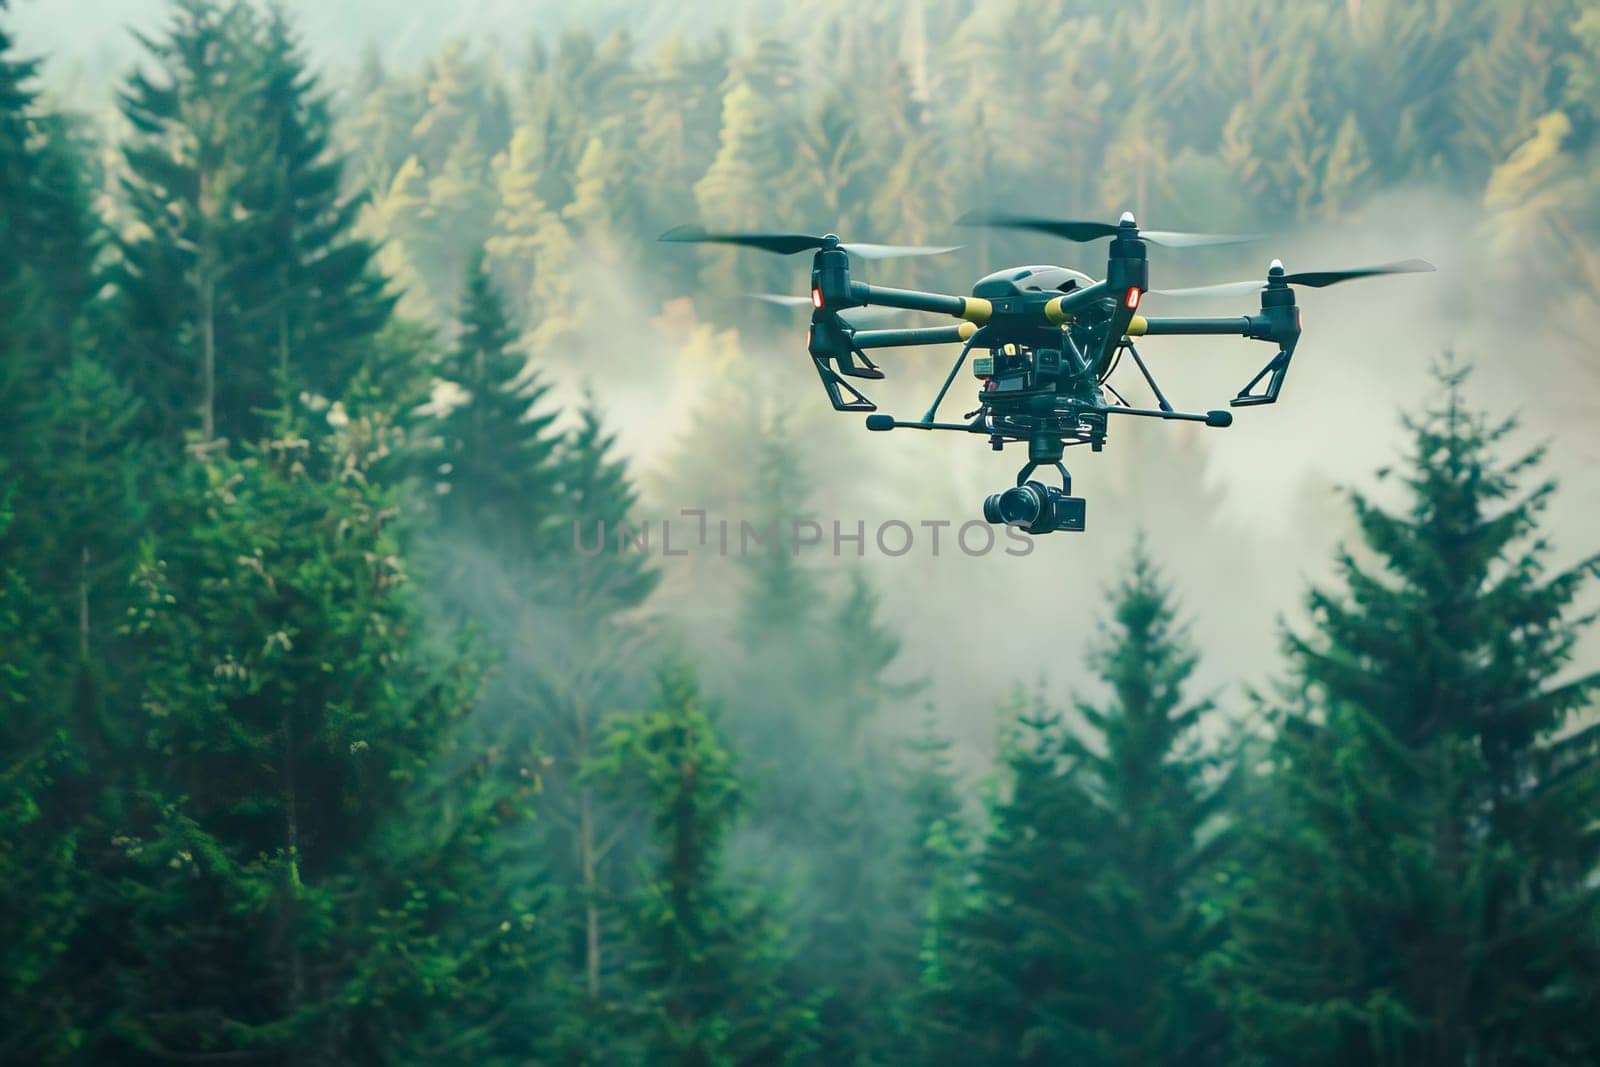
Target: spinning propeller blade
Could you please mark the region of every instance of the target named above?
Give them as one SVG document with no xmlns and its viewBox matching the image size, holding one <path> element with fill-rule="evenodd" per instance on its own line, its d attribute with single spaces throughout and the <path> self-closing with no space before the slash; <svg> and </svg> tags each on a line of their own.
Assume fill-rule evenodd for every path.
<svg viewBox="0 0 1600 1067">
<path fill-rule="evenodd" d="M 1043 233 L 1080 243 L 1117 236 L 1125 231 L 1122 225 L 1078 220 L 1062 220 L 997 212 L 971 212 L 957 220 L 957 225 L 1017 229 Z M 1158 230 L 1140 230 L 1134 227 L 1133 236 L 1164 247 L 1183 248 L 1245 243 L 1259 239 L 1259 235 L 1193 233 Z M 1132 214 L 1124 214 L 1124 223 L 1133 223 Z"/>
<path fill-rule="evenodd" d="M 753 248 L 785 255 L 832 246 L 864 259 L 878 259 L 943 254 L 957 250 L 961 246 L 906 246 L 839 242 L 836 237 L 791 233 L 762 233 L 714 232 L 697 225 L 680 225 L 662 234 L 659 240 L 668 242 L 691 243 L 717 243 Z"/>
<path fill-rule="evenodd" d="M 843 312 L 836 312 L 840 318 L 853 327 L 864 324 L 886 320 L 902 313 L 902 309 L 883 307 L 855 307 Z M 792 296 L 769 293 L 750 293 L 751 297 L 777 306 L 813 308 L 812 300 L 808 297 Z"/>
<path fill-rule="evenodd" d="M 1241 295 L 1261 289 L 1279 280 L 1286 284 L 1320 288 L 1346 281 L 1382 275 L 1433 272 L 1437 269 L 1429 262 L 1419 259 L 1409 259 L 1404 261 L 1346 270 L 1302 272 L 1284 275 L 1281 261 L 1273 261 L 1268 279 L 1242 281 L 1197 287 L 1169 290 L 1151 290 L 1152 295 L 1188 297 L 1204 296 Z"/>
<path fill-rule="evenodd" d="M 901 246 L 854 242 L 839 244 L 840 248 L 863 259 L 871 260 L 945 254 L 959 250 L 963 246 Z"/>
</svg>

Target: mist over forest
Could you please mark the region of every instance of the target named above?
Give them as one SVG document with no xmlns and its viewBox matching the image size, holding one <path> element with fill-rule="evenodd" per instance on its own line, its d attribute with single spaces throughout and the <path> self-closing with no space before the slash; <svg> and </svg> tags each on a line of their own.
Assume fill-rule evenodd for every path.
<svg viewBox="0 0 1600 1067">
<path fill-rule="evenodd" d="M 0 808 L 8 1002 L 0 1062 L 938 1063 L 1589 1063 L 1600 1057 L 1595 660 L 1600 294 L 1600 3 L 1382 0 L 671 5 L 183 0 L 0 0 L 0 488 Z M 1425 257 L 1438 271 L 1300 291 L 1305 333 L 1278 404 L 1238 410 L 1231 429 L 1121 419 L 1102 454 L 1066 453 L 1089 529 L 961 551 L 986 495 L 1011 484 L 1021 457 L 959 434 L 876 434 L 829 408 L 805 352 L 806 313 L 751 298 L 806 294 L 808 259 L 656 241 L 680 222 L 961 248 L 947 255 L 853 264 L 856 280 L 960 294 L 999 266 L 1056 263 L 1101 276 L 1103 247 L 954 224 L 984 208 L 1263 236 L 1242 247 L 1150 250 L 1154 290 L 1260 277 L 1275 257 L 1295 272 Z M 1221 408 L 1273 353 L 1240 339 L 1151 337 L 1139 348 L 1178 409 Z M 955 351 L 891 349 L 867 392 L 885 413 L 920 416 Z M 1150 295 L 1148 315 L 1245 315 L 1257 301 Z M 808 550 L 738 551 L 742 528 L 819 531 Z M 1111 379 L 1137 406 L 1154 400 L 1131 366 Z M 913 531 L 904 555 L 878 546 L 887 523 Z M 971 402 L 966 374 L 944 410 Z"/>
</svg>

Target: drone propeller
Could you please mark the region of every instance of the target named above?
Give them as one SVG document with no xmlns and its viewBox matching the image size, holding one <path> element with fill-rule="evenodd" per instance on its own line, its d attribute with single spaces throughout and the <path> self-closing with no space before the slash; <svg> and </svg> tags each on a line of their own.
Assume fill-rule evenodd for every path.
<svg viewBox="0 0 1600 1067">
<path fill-rule="evenodd" d="M 1172 290 L 1153 290 L 1152 295 L 1187 297 L 1200 296 L 1240 295 L 1256 291 L 1266 286 L 1282 284 L 1321 288 L 1347 281 L 1382 275 L 1432 272 L 1437 269 L 1429 262 L 1418 258 L 1391 263 L 1345 270 L 1301 272 L 1287 275 L 1280 260 L 1273 260 L 1266 281 L 1251 280 Z"/>
<path fill-rule="evenodd" d="M 789 307 L 814 306 L 811 297 L 790 296 L 768 293 L 753 293 L 748 295 L 755 299 L 775 305 Z"/>
<path fill-rule="evenodd" d="M 903 309 L 884 307 L 859 307 L 850 309 L 847 313 L 838 313 L 840 318 L 853 327 L 871 322 L 887 320 L 901 314 Z M 794 296 L 766 293 L 750 293 L 751 297 L 776 306 L 814 308 L 811 297 Z"/>
<path fill-rule="evenodd" d="M 1132 236 L 1164 247 L 1181 248 L 1237 244 L 1259 240 L 1259 235 L 1237 234 L 1215 234 L 1139 229 L 1131 213 L 1124 213 L 1119 224 L 1014 215 L 1003 212 L 971 212 L 957 220 L 957 225 L 1018 229 L 1043 233 L 1081 243 L 1117 236 Z"/>
<path fill-rule="evenodd" d="M 752 233 L 712 232 L 696 225 L 680 225 L 662 234 L 660 241 L 687 243 L 718 243 L 758 249 L 784 255 L 815 249 L 837 248 L 867 260 L 941 254 L 956 251 L 960 246 L 931 247 L 927 246 L 903 246 L 853 242 L 844 244 L 834 235 L 813 235 L 793 233 Z"/>
</svg>

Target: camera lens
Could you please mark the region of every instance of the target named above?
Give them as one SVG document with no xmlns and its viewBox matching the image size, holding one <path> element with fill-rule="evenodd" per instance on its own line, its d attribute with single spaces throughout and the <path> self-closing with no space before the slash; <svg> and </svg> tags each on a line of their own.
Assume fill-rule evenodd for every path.
<svg viewBox="0 0 1600 1067">
<path fill-rule="evenodd" d="M 1045 507 L 1046 501 L 1038 483 L 1031 483 L 991 495 L 985 501 L 984 510 L 986 520 L 993 523 L 1017 526 L 1030 529 L 1038 522 Z"/>
<path fill-rule="evenodd" d="M 1030 480 L 1024 485 L 987 496 L 984 505 L 984 516 L 987 521 L 1019 528 L 1030 534 L 1046 534 L 1060 530 L 1080 532 L 1085 528 L 1085 500 L 1069 496 L 1063 490 Z"/>
</svg>

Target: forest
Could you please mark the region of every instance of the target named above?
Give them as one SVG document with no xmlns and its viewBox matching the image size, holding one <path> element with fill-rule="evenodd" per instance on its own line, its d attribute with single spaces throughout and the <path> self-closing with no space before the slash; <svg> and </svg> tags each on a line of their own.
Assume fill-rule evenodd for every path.
<svg viewBox="0 0 1600 1067">
<path fill-rule="evenodd" d="M 305 40 L 300 11 L 248 0 L 175 0 L 82 29 L 131 57 L 93 102 L 54 89 L 49 55 L 13 29 L 31 5 L 0 0 L 0 971 L 0 1064 L 1499 1065 L 1600 1063 L 1600 655 L 1594 417 L 1600 412 L 1600 2 L 1465 0 L 906 0 L 759 5 L 707 25 L 689 5 L 534 26 L 384 49 L 382 19 L 348 25 L 368 40 Z M 1279 235 L 1297 260 L 1430 254 L 1442 272 L 1314 306 L 1285 400 L 1218 439 L 1152 426 L 1073 469 L 1092 500 L 1088 533 L 1047 537 L 1027 554 L 873 556 L 871 528 L 884 519 L 965 522 L 1014 466 L 944 442 L 889 445 L 824 407 L 792 311 L 749 299 L 804 286 L 802 262 L 656 241 L 673 224 L 791 228 L 962 250 L 893 264 L 893 284 L 932 287 L 1070 254 L 1049 241 L 950 228 L 965 209 L 1028 203 L 1050 213 Z M 785 529 L 800 520 L 835 530 L 831 547 L 669 551 L 638 536 L 687 519 Z M 1249 277 L 1265 260 L 1257 248 L 1163 257 L 1164 282 Z M 1171 370 L 1184 394 L 1230 396 L 1256 366 L 1215 351 Z M 916 365 L 899 411 L 936 387 L 944 368 Z"/>
</svg>

